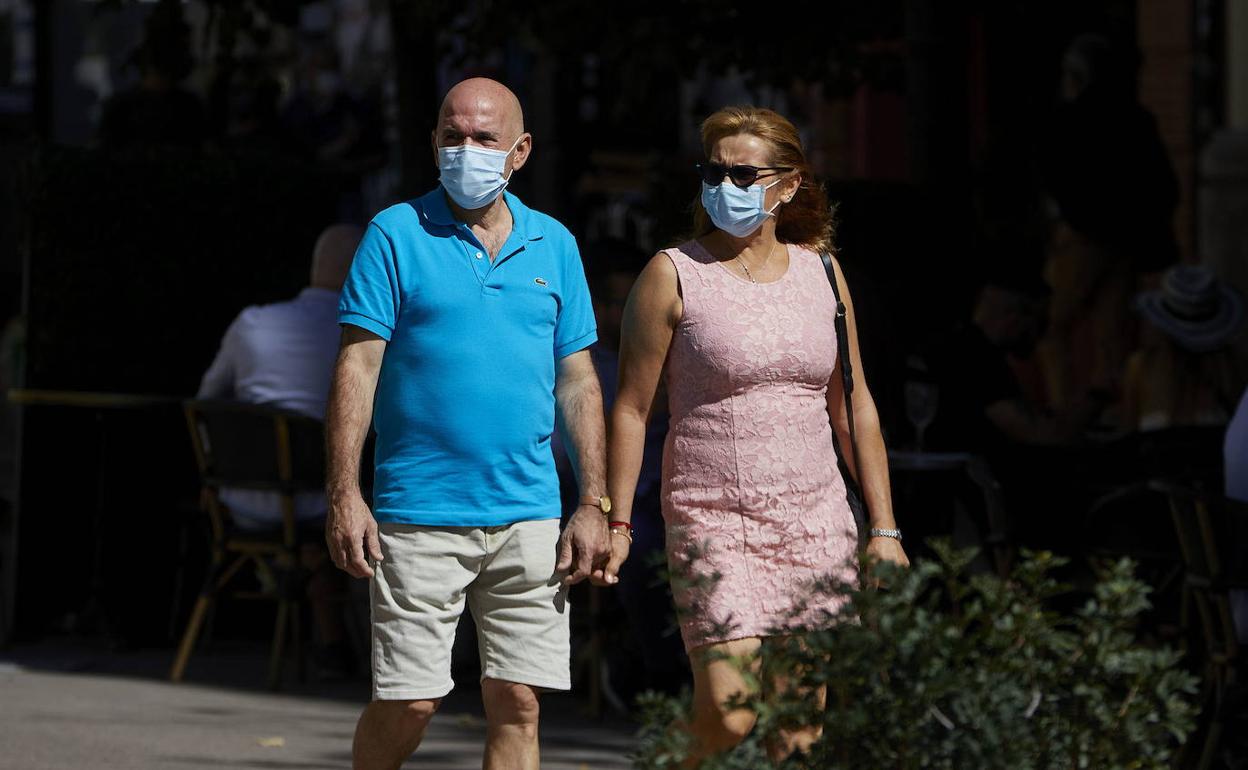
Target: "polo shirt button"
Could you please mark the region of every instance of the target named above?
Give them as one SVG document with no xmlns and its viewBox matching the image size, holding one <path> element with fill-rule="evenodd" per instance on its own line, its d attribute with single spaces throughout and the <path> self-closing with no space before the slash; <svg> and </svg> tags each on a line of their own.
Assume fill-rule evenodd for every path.
<svg viewBox="0 0 1248 770">
<path fill-rule="evenodd" d="M 479 251 L 475 253 L 475 258 L 478 259 L 482 259 L 483 257 L 483 253 Z"/>
</svg>

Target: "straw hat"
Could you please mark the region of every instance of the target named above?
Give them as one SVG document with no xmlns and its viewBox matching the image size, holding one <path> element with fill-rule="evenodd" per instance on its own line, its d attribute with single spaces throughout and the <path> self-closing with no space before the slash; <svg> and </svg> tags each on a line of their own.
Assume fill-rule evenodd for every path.
<svg viewBox="0 0 1248 770">
<path fill-rule="evenodd" d="M 1230 341 L 1238 330 L 1243 316 L 1242 301 L 1235 291 L 1220 283 L 1209 268 L 1198 265 L 1178 265 L 1164 273 L 1160 290 L 1139 293 L 1136 300 L 1137 309 L 1150 321 L 1182 347 L 1196 353 L 1210 352 L 1223 346 Z"/>
</svg>

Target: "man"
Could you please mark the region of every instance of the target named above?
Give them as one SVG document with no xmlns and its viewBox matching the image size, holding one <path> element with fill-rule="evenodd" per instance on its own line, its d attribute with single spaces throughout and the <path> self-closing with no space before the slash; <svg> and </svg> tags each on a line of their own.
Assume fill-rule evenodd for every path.
<svg viewBox="0 0 1248 770">
<path fill-rule="evenodd" d="M 1004 491 L 1006 509 L 1010 512 L 1009 537 L 1022 544 L 1067 552 L 1077 546 L 1073 533 L 1080 532 L 1077 522 L 1069 520 L 1077 506 L 1072 501 L 1079 492 L 1072 472 L 1077 465 L 1068 447 L 1078 444 L 1108 402 L 1108 394 L 1093 390 L 1061 412 L 1051 413 L 1036 406 L 1026 395 L 1012 362 L 1031 357 L 1047 325 L 1049 290 L 1045 283 L 1022 267 L 1004 267 L 981 287 L 971 322 L 955 329 L 927 360 L 937 387 L 938 407 L 929 434 L 931 449 L 972 452 L 985 458 Z M 983 511 L 973 510 L 972 514 L 984 528 Z M 941 488 L 932 486 L 930 493 L 936 495 Z"/>
<path fill-rule="evenodd" d="M 276 406 L 323 421 L 338 345 L 339 330 L 336 318 L 339 294 L 363 232 L 357 225 L 337 224 L 322 231 L 315 244 L 309 285 L 292 300 L 244 309 L 228 327 L 216 357 L 204 375 L 197 394 L 199 398 L 220 398 Z M 221 499 L 230 509 L 236 524 L 244 528 L 261 529 L 280 526 L 282 515 L 277 493 L 223 489 Z M 296 501 L 297 516 L 303 521 L 324 516 L 326 506 L 324 495 L 304 493 Z"/>
<path fill-rule="evenodd" d="M 1024 276 L 1001 274 L 990 279 L 980 290 L 971 323 L 959 325 L 937 348 L 927 362 L 938 387 L 939 409 L 929 432 L 933 448 L 976 452 L 991 456 L 998 450 L 1011 446 L 1059 446 L 1077 440 L 1104 407 L 1104 397 L 1097 391 L 1061 414 L 1050 414 L 1037 409 L 1025 398 L 1023 387 L 1010 364 L 1011 358 L 1024 359 L 1032 354 L 1047 325 L 1048 289 L 1042 281 Z"/>
<path fill-rule="evenodd" d="M 330 398 L 327 542 L 335 562 L 354 577 L 372 577 L 373 699 L 357 724 L 353 752 L 356 769 L 397 768 L 416 749 L 434 712 L 451 687 L 450 656 L 456 624 L 467 600 L 477 623 L 487 726 L 486 769 L 538 769 L 538 694 L 546 689 L 569 689 L 570 669 L 566 586 L 585 578 L 609 556 L 605 487 L 605 433 L 600 386 L 587 348 L 597 339 L 592 308 L 574 239 L 558 221 L 529 209 L 503 188 L 528 159 L 532 145 L 516 95 L 495 81 L 477 78 L 460 82 L 445 96 L 431 141 L 442 184 L 430 193 L 383 211 L 370 223 L 339 303 L 342 343 Z M 561 538 L 559 489 L 550 446 L 556 414 L 579 478 L 581 500 Z M 358 462 L 371 415 L 377 433 L 374 510 L 367 508 L 358 488 Z"/>
<path fill-rule="evenodd" d="M 337 349 L 338 327 L 336 320 L 338 297 L 363 231 L 359 226 L 338 223 L 322 231 L 315 244 L 309 285 L 292 300 L 244 309 L 228 327 L 215 360 L 204 375 L 197 395 L 201 398 L 222 398 L 276 406 L 323 421 Z M 329 566 L 324 549 L 313 543 L 305 543 L 301 551 L 301 564 L 308 574 L 307 595 L 317 630 L 313 661 L 318 674 L 329 679 L 351 673 L 354 663 L 334 597 L 340 592 L 341 576 Z M 280 529 L 282 518 L 280 496 L 275 492 L 223 488 L 219 494 L 235 525 L 244 530 Z M 317 521 L 327 513 L 326 496 L 318 493 L 299 493 L 295 500 L 296 518 L 303 523 Z"/>
</svg>

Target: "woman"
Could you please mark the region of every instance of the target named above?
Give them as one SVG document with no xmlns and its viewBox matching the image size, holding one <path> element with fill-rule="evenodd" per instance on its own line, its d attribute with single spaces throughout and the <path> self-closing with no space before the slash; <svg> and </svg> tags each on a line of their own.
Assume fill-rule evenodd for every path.
<svg viewBox="0 0 1248 770">
<path fill-rule="evenodd" d="M 1229 421 L 1244 385 L 1244 363 L 1230 345 L 1242 322 L 1242 302 L 1234 291 L 1220 284 L 1210 269 L 1197 265 L 1179 265 L 1165 272 L 1160 289 L 1139 294 L 1135 305 L 1146 321 L 1141 348 L 1128 358 L 1123 401 L 1123 427 L 1129 431 L 1149 431 L 1174 427 L 1223 426 Z"/>
<path fill-rule="evenodd" d="M 830 249 L 831 215 L 822 188 L 811 179 L 796 128 L 772 110 L 743 107 L 720 110 L 703 123 L 702 195 L 695 203 L 695 239 L 654 255 L 634 286 L 623 320 L 619 382 L 609 450 L 613 554 L 600 579 L 609 583 L 628 553 L 628 521 L 652 402 L 665 367 L 671 419 L 664 455 L 661 504 L 668 529 L 668 557 L 674 573 L 689 572 L 697 585 L 675 587 L 683 637 L 694 671 L 694 703 L 689 725 L 699 752 L 689 763 L 736 745 L 753 728 L 753 714 L 743 709 L 729 710 L 724 702 L 748 688 L 739 668 L 725 656 L 756 658 L 762 639 L 778 627 L 808 628 L 842 603 L 838 597 L 822 597 L 798 619 L 790 612 L 815 578 L 831 574 L 852 581 L 858 539 L 833 449 L 833 429 L 842 447 L 851 446 L 834 331 L 835 301 L 818 253 Z M 907 565 L 892 515 L 885 450 L 872 397 L 862 377 L 852 303 L 838 265 L 838 287 L 847 307 L 859 471 L 849 462 L 872 514 L 868 556 Z M 808 747 L 818 736 L 817 726 L 783 735 L 769 750 L 775 760 Z"/>
</svg>

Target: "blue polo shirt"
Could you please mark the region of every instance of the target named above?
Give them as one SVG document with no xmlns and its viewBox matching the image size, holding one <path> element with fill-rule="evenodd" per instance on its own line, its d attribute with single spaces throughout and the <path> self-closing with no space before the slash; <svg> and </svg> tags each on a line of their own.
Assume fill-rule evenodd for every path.
<svg viewBox="0 0 1248 770">
<path fill-rule="evenodd" d="M 557 360 L 594 343 L 597 329 L 580 256 L 573 236 L 555 219 L 525 207 L 514 195 L 503 193 L 514 222 L 510 236 L 493 262 L 468 226 L 454 219 L 440 186 L 424 196 L 386 209 L 372 220 L 357 251 L 339 303 L 338 321 L 368 330 L 388 340 L 375 397 L 374 424 L 377 433 L 374 514 L 378 521 L 438 526 L 491 526 L 560 517 L 558 481 L 550 446 L 555 424 L 555 377 Z"/>
</svg>

